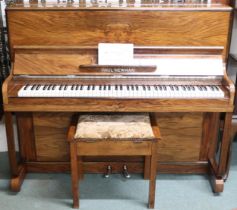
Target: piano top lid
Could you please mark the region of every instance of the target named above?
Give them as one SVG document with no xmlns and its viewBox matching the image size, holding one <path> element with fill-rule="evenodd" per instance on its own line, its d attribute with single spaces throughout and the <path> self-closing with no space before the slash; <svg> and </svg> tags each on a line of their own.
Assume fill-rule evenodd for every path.
<svg viewBox="0 0 237 210">
<path fill-rule="evenodd" d="M 31 10 L 43 10 L 47 9 L 52 10 L 63 10 L 67 9 L 72 10 L 141 10 L 185 10 L 219 10 L 224 11 L 222 10 L 230 11 L 232 8 L 229 6 L 223 4 L 221 0 L 72 0 L 74 1 L 66 0 L 13 0 L 8 3 L 7 10 L 20 10 L 24 9 Z"/>
<path fill-rule="evenodd" d="M 101 66 L 97 64 L 98 56 L 98 47 L 60 47 L 38 46 L 26 47 L 22 46 L 20 47 L 15 47 L 14 63 L 13 68 L 13 75 L 20 75 L 45 76 L 54 76 L 58 75 L 62 76 L 67 75 L 90 76 L 112 76 L 116 75 L 123 76 L 200 76 L 223 76 L 225 69 L 222 56 L 223 47 L 142 47 L 134 46 L 134 59 L 132 65 L 123 65 Z M 84 67 L 86 66 L 86 71 Z"/>
</svg>

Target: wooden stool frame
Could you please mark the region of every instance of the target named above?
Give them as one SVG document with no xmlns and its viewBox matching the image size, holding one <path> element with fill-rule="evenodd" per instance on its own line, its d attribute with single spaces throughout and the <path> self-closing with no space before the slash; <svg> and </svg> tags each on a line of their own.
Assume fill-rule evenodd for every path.
<svg viewBox="0 0 237 210">
<path fill-rule="evenodd" d="M 148 208 L 154 208 L 155 202 L 156 175 L 157 165 L 157 140 L 160 139 L 160 133 L 156 118 L 154 114 L 149 113 L 152 130 L 155 137 L 152 141 L 144 138 L 135 141 L 134 139 L 118 140 L 106 140 L 101 139 L 93 141 L 89 141 L 94 143 L 88 143 L 88 141 L 81 141 L 80 139 L 75 139 L 74 137 L 76 130 L 77 125 L 78 115 L 74 115 L 68 131 L 68 141 L 70 145 L 71 174 L 72 186 L 73 204 L 73 208 L 79 208 L 79 179 L 82 175 L 82 170 L 80 167 L 82 166 L 81 159 L 82 158 L 78 158 L 78 149 L 80 156 L 113 156 L 124 155 L 128 156 L 139 155 L 145 156 L 144 167 L 144 178 L 149 178 L 149 191 Z M 109 145 L 110 150 L 105 149 Z M 149 174 L 146 172 L 149 171 Z"/>
</svg>

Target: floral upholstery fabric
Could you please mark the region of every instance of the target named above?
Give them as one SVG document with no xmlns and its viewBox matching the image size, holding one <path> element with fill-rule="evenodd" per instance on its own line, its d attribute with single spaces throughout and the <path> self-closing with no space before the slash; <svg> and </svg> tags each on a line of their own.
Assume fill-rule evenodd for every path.
<svg viewBox="0 0 237 210">
<path fill-rule="evenodd" d="M 106 114 L 104 115 L 83 115 L 79 116 L 76 132 L 74 138 L 77 139 L 83 138 L 84 139 L 88 138 L 97 139 L 112 139 L 143 138 L 155 138 L 151 127 L 149 115 L 147 114 L 129 114 L 125 115 L 119 114 Z"/>
</svg>

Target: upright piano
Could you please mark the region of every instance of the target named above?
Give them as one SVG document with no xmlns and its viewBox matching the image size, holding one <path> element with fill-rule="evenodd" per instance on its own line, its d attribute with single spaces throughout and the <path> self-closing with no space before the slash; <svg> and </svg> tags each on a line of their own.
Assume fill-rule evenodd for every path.
<svg viewBox="0 0 237 210">
<path fill-rule="evenodd" d="M 228 174 L 231 146 L 230 131 L 233 107 L 234 86 L 226 74 L 226 63 L 228 48 L 229 25 L 231 18 L 231 9 L 226 2 L 186 1 L 179 2 L 153 1 L 112 1 L 36 2 L 24 2 L 19 1 L 10 4 L 6 10 L 12 63 L 12 72 L 3 85 L 3 97 L 10 164 L 12 173 L 11 190 L 19 191 L 26 172 L 64 172 L 69 170 L 69 159 L 68 146 L 65 140 L 70 118 L 74 112 L 156 112 L 163 138 L 158 147 L 158 173 L 210 173 L 214 192 L 221 192 Z M 134 43 L 134 65 L 98 65 L 98 43 Z M 131 172 L 139 173 L 143 171 L 142 157 L 129 158 L 125 157 L 111 158 L 83 157 L 83 171 L 90 173 L 103 173 L 110 164 L 113 168 L 113 172 L 119 172 L 125 163 Z M 19 145 L 20 159 L 16 157 L 13 127 L 13 113 L 16 117 Z"/>
</svg>

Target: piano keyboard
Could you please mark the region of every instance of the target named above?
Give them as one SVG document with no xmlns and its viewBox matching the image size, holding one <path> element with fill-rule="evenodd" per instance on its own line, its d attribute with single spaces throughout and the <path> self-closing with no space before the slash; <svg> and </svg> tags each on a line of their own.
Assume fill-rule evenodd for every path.
<svg viewBox="0 0 237 210">
<path fill-rule="evenodd" d="M 31 85 L 27 84 L 21 88 L 18 93 L 18 97 L 76 97 L 87 98 L 85 97 L 99 98 L 103 97 L 104 98 L 224 98 L 224 93 L 219 86 L 215 85 L 202 85 L 198 86 L 188 85 L 77 85 L 79 84 L 71 85 L 55 85 L 49 84 L 45 85 L 35 84 Z"/>
</svg>

